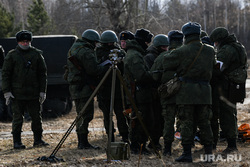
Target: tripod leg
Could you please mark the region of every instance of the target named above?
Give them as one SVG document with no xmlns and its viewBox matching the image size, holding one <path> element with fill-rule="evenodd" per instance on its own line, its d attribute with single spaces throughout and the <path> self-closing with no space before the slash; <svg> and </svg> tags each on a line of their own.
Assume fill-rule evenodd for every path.
<svg viewBox="0 0 250 167">
<path fill-rule="evenodd" d="M 101 86 L 108 76 L 111 71 L 111 68 L 109 68 L 107 72 L 106 72 L 104 76 L 94 91 L 91 95 L 90 97 L 78 115 L 64 135 L 50 156 L 50 157 L 54 157 L 55 155 L 61 147 L 64 142 L 71 132 L 76 124 L 80 119 L 83 115 L 84 114 L 87 107 L 98 91 Z"/>
<path fill-rule="evenodd" d="M 112 80 L 111 95 L 110 110 L 109 117 L 110 115 L 109 124 L 109 133 L 108 138 L 107 153 L 107 161 L 110 162 L 111 162 L 111 144 L 112 132 L 113 134 L 112 130 L 113 130 L 112 126 L 113 118 L 112 120 L 113 116 L 114 103 L 115 95 L 115 91 L 116 75 L 116 67 L 113 67 Z"/>
</svg>

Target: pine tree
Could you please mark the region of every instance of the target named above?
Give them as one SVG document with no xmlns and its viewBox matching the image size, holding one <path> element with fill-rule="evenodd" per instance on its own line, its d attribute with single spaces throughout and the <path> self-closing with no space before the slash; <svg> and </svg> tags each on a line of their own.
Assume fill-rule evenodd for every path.
<svg viewBox="0 0 250 167">
<path fill-rule="evenodd" d="M 33 34 L 38 35 L 45 35 L 50 33 L 51 29 L 51 22 L 49 17 L 44 7 L 42 0 L 33 0 L 33 4 L 28 8 L 27 21 L 28 22 L 27 29 L 33 33 Z"/>
<path fill-rule="evenodd" d="M 14 22 L 14 18 L 13 14 L 7 12 L 5 8 L 0 4 L 0 28 L 1 26 L 0 31 L 0 37 L 8 37 L 12 34 L 14 25 L 13 20 Z"/>
</svg>

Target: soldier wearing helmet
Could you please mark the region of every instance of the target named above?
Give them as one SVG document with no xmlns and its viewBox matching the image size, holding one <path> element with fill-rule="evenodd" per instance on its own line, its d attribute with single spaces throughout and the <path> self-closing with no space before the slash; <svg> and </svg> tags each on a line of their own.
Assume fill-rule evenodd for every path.
<svg viewBox="0 0 250 167">
<path fill-rule="evenodd" d="M 168 73 L 170 71 L 176 71 L 176 75 L 178 76 L 182 83 L 180 88 L 175 98 L 178 109 L 178 116 L 180 120 L 181 125 L 180 126 L 182 139 L 183 153 L 180 157 L 174 161 L 181 162 L 192 162 L 192 158 L 191 149 L 193 143 L 194 135 L 194 130 L 197 124 L 201 132 L 201 142 L 204 146 L 205 154 L 212 154 L 212 145 L 213 139 L 212 132 L 210 124 L 210 120 L 211 110 L 208 108 L 211 104 L 211 87 L 209 82 L 212 76 L 212 72 L 215 62 L 215 53 L 213 47 L 206 45 L 202 44 L 200 37 L 201 27 L 199 23 L 192 22 L 188 22 L 182 26 L 182 31 L 184 35 L 185 39 L 184 45 L 172 51 L 169 55 L 164 57 L 163 66 L 164 73 Z"/>
<path fill-rule="evenodd" d="M 226 149 L 222 153 L 230 153 L 233 151 L 237 151 L 237 147 L 236 143 L 237 137 L 237 110 L 236 103 L 239 102 L 243 103 L 245 96 L 245 84 L 247 76 L 247 58 L 246 51 L 243 45 L 239 42 L 234 34 L 230 34 L 226 28 L 222 27 L 216 27 L 212 32 L 210 36 L 211 41 L 214 42 L 214 46 L 217 48 L 217 55 L 216 53 L 217 60 L 223 65 L 217 69 L 216 74 L 216 81 L 214 81 L 215 86 L 217 95 L 218 102 L 216 108 L 219 112 L 219 118 L 220 126 L 226 138 L 228 144 Z M 229 101 L 224 101 L 219 98 L 219 96 L 222 96 Z M 238 87 L 239 92 L 235 93 L 234 88 Z M 230 105 L 228 105 L 230 101 Z"/>
<path fill-rule="evenodd" d="M 163 52 L 168 50 L 169 42 L 167 35 L 163 34 L 159 34 L 155 36 L 153 40 L 153 44 L 147 48 L 147 53 L 145 57 L 144 58 L 144 59 L 146 62 L 149 68 L 149 70 L 152 66 L 156 57 L 158 57 L 159 54 Z"/>
<path fill-rule="evenodd" d="M 175 96 L 167 98 L 165 98 L 161 96 L 160 100 L 162 107 L 162 114 L 164 121 L 163 130 L 164 148 L 163 155 L 171 155 L 171 147 L 172 143 L 174 140 L 174 128 L 175 118 L 177 114 L 177 108 L 175 100 Z M 155 60 L 153 65 L 151 69 L 154 80 L 158 83 L 158 87 L 161 83 L 165 83 L 167 81 L 171 79 L 176 71 L 170 71 L 163 73 L 163 61 L 165 56 L 169 56 L 170 52 L 175 49 L 180 48 L 178 47 L 182 46 L 183 40 L 183 33 L 177 30 L 173 30 L 168 33 L 169 45 L 169 50 L 167 51 L 162 52 Z"/>
<path fill-rule="evenodd" d="M 50 145 L 42 140 L 42 134 L 43 130 L 42 125 L 40 105 L 44 102 L 46 97 L 47 81 L 47 68 L 41 51 L 31 45 L 32 37 L 32 32 L 25 30 L 23 30 L 16 33 L 17 47 L 9 52 L 5 58 L 2 69 L 2 90 L 4 94 L 6 101 L 6 105 L 9 105 L 11 101 L 11 108 L 13 113 L 12 130 L 14 146 L 14 149 L 26 149 L 25 145 L 22 144 L 21 137 L 22 128 L 24 112 L 28 112 L 31 118 L 32 122 L 31 126 L 34 136 L 34 141 L 33 146 L 43 146 Z"/>
<path fill-rule="evenodd" d="M 93 92 L 93 88 L 97 82 L 96 78 L 103 75 L 107 69 L 106 67 L 98 66 L 98 62 L 94 52 L 95 46 L 96 48 L 96 43 L 100 41 L 100 37 L 98 32 L 92 29 L 86 29 L 82 34 L 82 39 L 77 39 L 70 49 L 68 53 L 68 59 L 67 63 L 69 71 L 67 78 L 68 83 L 70 84 L 69 89 L 71 96 L 75 103 L 77 115 L 79 115 L 82 109 L 90 97 Z M 77 123 L 76 125 L 76 129 L 78 140 L 78 149 L 99 149 L 99 147 L 92 145 L 88 142 L 88 132 L 89 134 L 88 128 L 89 122 L 93 119 L 94 111 L 94 103 L 93 98 L 91 102 L 87 107 L 85 113 Z"/>
<path fill-rule="evenodd" d="M 119 50 L 118 55 L 118 57 L 122 59 L 125 55 L 125 51 L 121 49 L 119 45 L 117 44 L 118 40 L 118 39 L 114 31 L 110 30 L 105 30 L 101 35 L 101 40 L 100 38 L 101 45 L 96 48 L 96 53 L 99 63 L 106 64 L 105 66 L 109 67 L 112 64 L 108 63 L 107 64 L 104 62 L 110 62 L 110 60 L 109 54 L 112 52 L 110 51 L 115 49 Z M 109 135 L 110 112 L 111 93 L 112 81 L 112 75 L 110 72 L 110 74 L 105 81 L 101 87 L 97 96 L 98 103 L 99 107 L 102 111 L 104 116 L 104 124 L 107 135 Z M 117 125 L 119 132 L 122 137 L 123 142 L 128 142 L 128 126 L 126 122 L 126 119 L 123 113 L 123 106 L 121 89 L 121 85 L 118 77 L 116 78 L 115 93 L 114 110 L 117 120 Z M 115 130 L 114 128 L 114 124 L 112 121 L 112 132 L 111 141 L 114 142 L 115 140 L 114 134 Z M 121 60 L 121 62 L 117 64 L 117 65 L 119 69 L 122 73 L 123 75 L 123 63 Z"/>
<path fill-rule="evenodd" d="M 153 81 L 148 68 L 144 61 L 143 57 L 148 46 L 152 39 L 153 35 L 149 30 L 143 29 L 137 29 L 135 35 L 135 39 L 126 41 L 127 50 L 127 54 L 124 60 L 124 74 L 127 82 L 131 89 L 131 91 L 145 126 L 151 134 L 152 130 L 152 123 L 152 92 L 150 91 L 152 87 L 151 85 Z M 133 119 L 131 121 L 130 137 L 131 143 L 131 152 L 135 154 L 139 154 L 142 144 L 141 154 L 147 154 L 151 153 L 146 149 L 146 144 L 148 137 L 144 131 L 142 126 L 138 119 L 134 110 L 133 110 L 131 115 Z"/>
</svg>

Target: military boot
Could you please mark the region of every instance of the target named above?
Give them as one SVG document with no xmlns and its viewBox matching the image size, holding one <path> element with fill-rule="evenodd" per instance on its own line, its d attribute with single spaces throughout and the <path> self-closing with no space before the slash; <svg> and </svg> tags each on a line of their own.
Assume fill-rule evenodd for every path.
<svg viewBox="0 0 250 167">
<path fill-rule="evenodd" d="M 33 146 L 35 147 L 36 146 L 48 146 L 49 144 L 42 140 L 42 132 L 34 132 L 34 142 Z"/>
<path fill-rule="evenodd" d="M 236 140 L 237 139 L 227 139 L 228 144 L 227 148 L 223 151 L 224 154 L 228 154 L 234 151 L 235 151 L 239 150 L 237 149 Z"/>
<path fill-rule="evenodd" d="M 81 149 L 100 149 L 100 147 L 92 145 L 89 143 L 87 138 L 88 136 L 88 134 L 77 134 L 78 136 L 78 148 Z"/>
<path fill-rule="evenodd" d="M 174 160 L 177 162 L 192 162 L 192 158 L 191 149 L 192 145 L 183 145 L 183 152 L 181 156 L 178 158 Z"/>
<path fill-rule="evenodd" d="M 164 156 L 171 156 L 171 152 L 172 142 L 168 143 L 163 144 L 165 145 L 165 147 L 163 153 Z"/>
<path fill-rule="evenodd" d="M 13 136 L 14 149 L 25 149 L 26 147 L 26 146 L 22 144 L 21 139 L 21 133 L 14 133 Z"/>
<path fill-rule="evenodd" d="M 205 155 L 207 158 L 206 157 L 206 162 L 211 163 L 213 162 L 212 159 L 208 158 L 213 156 L 210 155 L 212 155 L 213 145 L 212 144 L 210 145 L 204 145 Z"/>
</svg>

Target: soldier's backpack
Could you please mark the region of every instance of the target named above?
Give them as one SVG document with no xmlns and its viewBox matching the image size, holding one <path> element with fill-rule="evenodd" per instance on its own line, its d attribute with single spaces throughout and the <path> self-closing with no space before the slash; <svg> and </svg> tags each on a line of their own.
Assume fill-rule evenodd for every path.
<svg viewBox="0 0 250 167">
<path fill-rule="evenodd" d="M 229 100 L 232 102 L 238 102 L 243 103 L 246 96 L 245 85 L 247 77 L 247 70 L 248 66 L 247 61 L 247 55 L 244 46 L 240 43 L 238 42 L 230 44 L 238 51 L 240 62 L 240 66 L 237 67 L 232 71 L 227 74 L 228 78 L 230 82 L 229 87 Z"/>
</svg>

